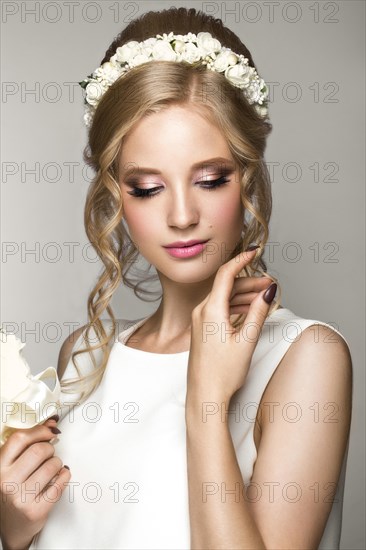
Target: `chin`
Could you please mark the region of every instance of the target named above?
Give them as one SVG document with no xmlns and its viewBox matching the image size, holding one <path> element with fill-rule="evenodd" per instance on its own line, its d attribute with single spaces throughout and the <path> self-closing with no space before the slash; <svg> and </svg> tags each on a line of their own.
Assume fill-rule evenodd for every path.
<svg viewBox="0 0 366 550">
<path fill-rule="evenodd" d="M 159 264 L 154 264 L 158 273 L 172 281 L 184 284 L 191 284 L 200 283 L 210 278 L 215 275 L 220 265 L 216 265 L 216 262 L 208 261 L 203 262 L 201 258 L 179 260 L 181 259 L 172 258 L 167 262 L 171 262 L 169 266 L 166 261 Z"/>
</svg>

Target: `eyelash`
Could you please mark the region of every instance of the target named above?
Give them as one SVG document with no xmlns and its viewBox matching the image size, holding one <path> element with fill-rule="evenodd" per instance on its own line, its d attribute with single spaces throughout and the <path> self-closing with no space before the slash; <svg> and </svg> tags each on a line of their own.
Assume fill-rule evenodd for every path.
<svg viewBox="0 0 366 550">
<path fill-rule="evenodd" d="M 153 191 L 160 188 L 157 187 L 148 189 L 142 189 L 135 187 L 132 192 L 127 193 L 137 198 L 151 198 L 159 193 Z M 222 176 L 215 180 L 202 180 L 214 185 L 207 186 L 203 186 L 203 190 L 204 189 L 211 191 L 220 187 L 230 181 L 227 176 Z M 201 181 L 197 183 L 202 183 L 202 181 Z"/>
</svg>

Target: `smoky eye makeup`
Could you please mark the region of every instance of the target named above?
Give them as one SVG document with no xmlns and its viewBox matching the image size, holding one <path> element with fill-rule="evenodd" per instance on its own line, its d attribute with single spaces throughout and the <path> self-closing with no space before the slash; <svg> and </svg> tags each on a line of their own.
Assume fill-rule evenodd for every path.
<svg viewBox="0 0 366 550">
<path fill-rule="evenodd" d="M 212 191 L 230 183 L 230 177 L 236 169 L 229 167 L 223 168 L 219 171 L 217 170 L 210 170 L 204 169 L 199 171 L 194 183 L 196 185 L 207 191 Z M 158 183 L 140 180 L 135 177 L 133 178 L 128 178 L 124 181 L 125 185 L 132 189 L 126 192 L 135 198 L 151 198 L 160 193 L 164 186 Z M 152 186 L 147 188 L 143 187 L 139 185 L 148 185 L 148 184 Z"/>
</svg>

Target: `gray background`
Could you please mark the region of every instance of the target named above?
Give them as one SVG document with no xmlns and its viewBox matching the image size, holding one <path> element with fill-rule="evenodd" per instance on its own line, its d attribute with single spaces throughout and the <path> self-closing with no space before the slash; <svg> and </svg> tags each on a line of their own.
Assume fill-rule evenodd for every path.
<svg viewBox="0 0 366 550">
<path fill-rule="evenodd" d="M 312 2 L 172 2 L 78 2 L 73 12 L 65 2 L 2 2 L 2 147 L 2 200 L 1 213 L 2 257 L 1 320 L 26 343 L 25 355 L 34 373 L 56 364 L 60 345 L 70 332 L 86 322 L 86 300 L 101 267 L 87 241 L 83 226 L 83 207 L 91 173 L 83 170 L 82 151 L 87 136 L 81 119 L 83 111 L 81 90 L 77 84 L 97 67 L 113 37 L 134 17 L 147 10 L 175 6 L 195 7 L 221 18 L 239 36 L 251 51 L 260 74 L 272 90 L 270 114 L 274 129 L 268 144 L 266 159 L 271 164 L 274 202 L 270 240 L 266 251 L 267 269 L 279 278 L 283 292 L 283 304 L 301 316 L 331 323 L 342 332 L 351 347 L 354 369 L 354 405 L 344 503 L 342 549 L 365 549 L 363 527 L 364 507 L 364 419 L 365 415 L 364 354 L 364 223 L 365 73 L 364 37 L 365 7 L 364 1 Z M 116 316 L 134 319 L 154 311 L 158 304 L 139 302 L 130 291 L 122 289 L 113 299 Z"/>
</svg>

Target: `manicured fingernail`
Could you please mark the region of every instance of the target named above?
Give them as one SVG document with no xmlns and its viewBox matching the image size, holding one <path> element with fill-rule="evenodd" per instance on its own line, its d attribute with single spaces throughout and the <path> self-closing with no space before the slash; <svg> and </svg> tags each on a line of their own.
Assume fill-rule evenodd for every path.
<svg viewBox="0 0 366 550">
<path fill-rule="evenodd" d="M 70 467 L 69 466 L 64 464 L 64 468 L 68 469 L 69 471 L 70 469 Z"/>
<path fill-rule="evenodd" d="M 261 246 L 259 245 L 251 245 L 245 250 L 248 251 L 252 251 L 259 248 Z"/>
<path fill-rule="evenodd" d="M 272 283 L 267 289 L 263 296 L 264 301 L 268 304 L 270 304 L 274 298 L 275 295 L 277 290 L 277 285 L 276 283 Z"/>
<path fill-rule="evenodd" d="M 54 419 L 57 423 L 59 420 L 59 415 L 55 414 L 57 415 L 54 415 L 50 417 L 49 418 L 48 420 Z"/>
<path fill-rule="evenodd" d="M 50 429 L 52 433 L 56 434 L 60 434 L 61 433 L 61 429 L 60 431 L 57 427 L 51 427 L 48 429 Z"/>
</svg>

